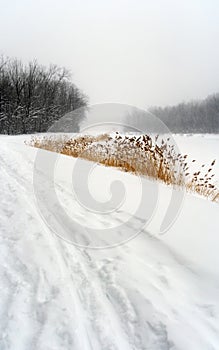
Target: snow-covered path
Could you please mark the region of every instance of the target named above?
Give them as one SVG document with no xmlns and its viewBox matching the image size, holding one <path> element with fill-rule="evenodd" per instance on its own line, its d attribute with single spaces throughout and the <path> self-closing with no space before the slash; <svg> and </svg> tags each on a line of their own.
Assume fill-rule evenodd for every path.
<svg viewBox="0 0 219 350">
<path fill-rule="evenodd" d="M 0 244 L 1 248 L 0 261 L 0 350 L 23 350 L 53 350 L 68 349 L 87 350 L 142 349 L 159 350 L 175 349 L 190 350 L 217 350 L 219 346 L 219 268 L 217 252 L 218 248 L 218 206 L 202 199 L 186 196 L 184 207 L 178 219 L 167 234 L 159 238 L 150 231 L 145 230 L 134 239 L 122 245 L 108 249 L 94 249 L 80 248 L 61 239 L 54 235 L 43 220 L 39 213 L 33 191 L 33 166 L 36 150 L 23 145 L 19 138 L 0 137 Z M 70 196 L 68 185 L 61 180 L 59 184 L 64 205 L 69 206 Z M 75 211 L 75 216 L 86 224 L 90 219 L 90 213 L 83 207 L 79 215 Z M 112 219 L 110 215 L 105 215 L 102 226 Z M 191 219 L 190 214 L 197 225 L 187 221 Z M 108 173 L 112 169 L 104 168 Z"/>
</svg>

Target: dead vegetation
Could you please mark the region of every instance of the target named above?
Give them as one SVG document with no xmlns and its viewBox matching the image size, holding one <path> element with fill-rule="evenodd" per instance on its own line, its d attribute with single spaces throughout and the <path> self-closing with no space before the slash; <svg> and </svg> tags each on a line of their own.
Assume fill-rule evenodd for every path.
<svg viewBox="0 0 219 350">
<path fill-rule="evenodd" d="M 206 197 L 215 202 L 219 202 L 219 191 L 216 185 L 212 182 L 214 177 L 213 168 L 215 164 L 215 159 L 211 164 L 207 171 L 203 172 L 203 168 L 199 171 L 195 172 L 190 171 L 188 156 L 176 152 L 174 145 L 170 145 L 170 138 L 165 140 L 156 135 L 153 140 L 150 135 L 124 135 L 117 132 L 112 135 L 105 134 L 96 136 L 81 136 L 70 138 L 65 135 L 37 137 L 33 137 L 28 144 L 34 147 L 56 152 L 70 156 L 77 157 L 96 162 L 109 166 L 117 167 L 125 171 L 144 176 L 161 181 L 168 185 L 186 188 L 187 191 L 194 192 Z M 197 160 L 193 159 L 190 163 L 193 163 Z M 206 167 L 203 164 L 202 168 Z"/>
</svg>

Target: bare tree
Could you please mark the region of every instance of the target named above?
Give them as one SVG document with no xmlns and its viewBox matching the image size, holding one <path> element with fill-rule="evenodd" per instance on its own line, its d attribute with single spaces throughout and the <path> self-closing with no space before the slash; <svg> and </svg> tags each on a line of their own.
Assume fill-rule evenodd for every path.
<svg viewBox="0 0 219 350">
<path fill-rule="evenodd" d="M 161 120 L 172 132 L 179 133 L 219 133 L 219 93 L 212 95 L 203 100 L 190 102 L 186 103 L 181 103 L 175 106 L 162 107 L 154 107 L 150 108 L 150 112 Z M 155 132 L 160 132 L 157 126 L 152 124 L 148 125 L 148 119 L 143 116 L 129 115 L 128 119 L 129 121 L 131 117 L 133 122 L 134 119 L 135 124 L 140 126 L 147 130 Z"/>
<path fill-rule="evenodd" d="M 0 132 L 10 134 L 25 133 L 42 132 L 47 131 L 50 126 L 57 120 L 65 114 L 78 108 L 87 106 L 87 98 L 71 81 L 71 76 L 68 70 L 59 67 L 55 65 L 51 65 L 47 68 L 38 64 L 37 61 L 32 61 L 27 65 L 23 65 L 22 62 L 16 59 L 7 60 L 1 57 L 0 62 Z M 82 119 L 75 118 L 75 129 L 77 130 Z M 72 118 L 75 116 L 72 113 Z"/>
</svg>

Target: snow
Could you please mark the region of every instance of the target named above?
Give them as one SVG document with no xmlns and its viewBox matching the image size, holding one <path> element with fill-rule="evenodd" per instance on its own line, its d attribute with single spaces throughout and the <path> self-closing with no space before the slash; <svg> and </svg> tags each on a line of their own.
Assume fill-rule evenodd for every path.
<svg viewBox="0 0 219 350">
<path fill-rule="evenodd" d="M 172 195 L 178 193 L 165 186 L 114 169 L 101 166 L 93 167 L 92 163 L 40 150 L 44 162 L 37 163 L 38 150 L 24 145 L 25 136 L 4 137 L 0 138 L 0 167 L 0 243 L 1 247 L 0 264 L 0 350 L 7 350 L 58 350 L 62 349 L 133 350 L 186 350 L 217 350 L 219 346 L 219 243 L 218 204 L 190 194 L 186 194 L 167 231 L 162 233 L 160 229 Z M 177 136 L 177 142 L 181 151 L 202 162 L 210 162 L 218 157 L 219 136 Z M 60 207 L 50 201 L 50 188 L 53 184 L 53 180 L 45 170 L 54 162 L 54 185 Z M 36 193 L 37 188 L 44 202 L 40 203 Z M 70 231 L 67 218 L 73 223 Z M 88 171 L 87 188 L 84 183 Z M 90 210 L 89 205 L 95 205 L 95 210 Z M 88 189 L 91 196 L 85 197 Z M 143 204 L 144 210 L 137 209 Z M 146 190 L 147 196 L 141 199 Z M 113 205 L 119 210 L 113 211 Z"/>
</svg>

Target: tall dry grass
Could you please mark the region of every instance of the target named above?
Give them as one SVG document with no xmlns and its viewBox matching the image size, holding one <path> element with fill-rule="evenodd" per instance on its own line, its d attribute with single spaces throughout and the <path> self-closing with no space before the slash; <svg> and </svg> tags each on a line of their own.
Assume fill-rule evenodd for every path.
<svg viewBox="0 0 219 350">
<path fill-rule="evenodd" d="M 174 146 L 170 144 L 170 139 L 163 140 L 158 134 L 153 140 L 149 135 L 131 136 L 118 133 L 112 135 L 105 134 L 96 136 L 80 136 L 73 138 L 69 138 L 65 135 L 38 137 L 40 136 L 33 137 L 28 144 L 34 147 L 56 152 L 70 156 L 77 157 L 96 162 L 109 166 L 117 167 L 125 171 L 141 175 L 164 182 L 165 184 L 179 187 L 183 187 L 190 192 L 194 192 L 206 197 L 215 202 L 219 202 L 219 191 L 217 187 L 213 182 L 213 168 L 215 164 L 215 159 L 211 165 L 203 176 L 203 171 L 191 172 L 188 159 L 188 155 L 183 155 L 176 152 Z M 193 159 L 192 163 L 196 162 Z"/>
</svg>

